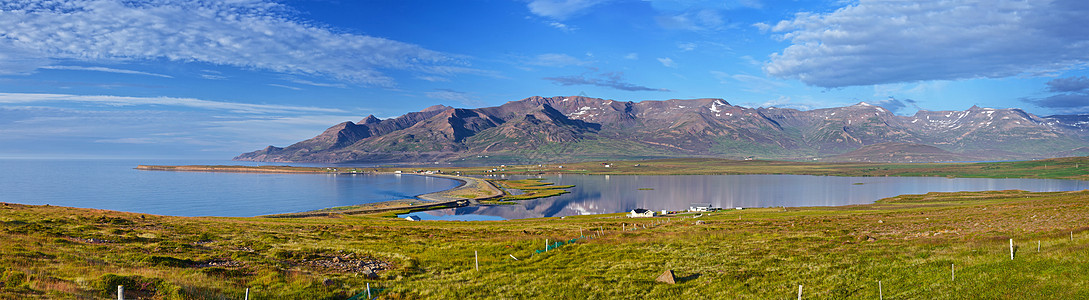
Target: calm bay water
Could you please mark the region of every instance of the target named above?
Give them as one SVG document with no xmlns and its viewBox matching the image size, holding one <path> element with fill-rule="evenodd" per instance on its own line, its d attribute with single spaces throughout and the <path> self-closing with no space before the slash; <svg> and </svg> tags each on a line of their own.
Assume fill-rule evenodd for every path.
<svg viewBox="0 0 1089 300">
<path fill-rule="evenodd" d="M 199 164 L 254 165 L 257 163 L 225 161 L 128 160 L 0 160 L 0 202 L 92 208 L 177 216 L 249 216 L 314 210 L 324 208 L 409 198 L 422 194 L 456 187 L 460 182 L 448 179 L 410 175 L 361 175 L 228 173 L 148 171 L 133 169 L 139 164 L 158 164 L 162 165 Z"/>
<path fill-rule="evenodd" d="M 256 163 L 220 161 L 122 160 L 0 160 L 0 202 L 43 204 L 183 216 L 245 216 L 304 211 L 333 207 L 408 198 L 421 194 L 453 188 L 460 183 L 448 179 L 409 175 L 361 175 L 228 173 L 145 171 L 133 169 L 137 164 L 215 164 L 256 165 Z M 490 220 L 549 217 L 621 212 L 639 208 L 655 210 L 684 210 L 694 203 L 710 203 L 717 207 L 832 206 L 871 203 L 879 199 L 898 195 L 938 192 L 1018 189 L 1032 191 L 1065 191 L 1089 189 L 1089 182 L 1068 180 L 946 178 L 940 177 L 848 177 L 791 175 L 625 176 L 552 175 L 543 177 L 559 185 L 576 185 L 569 194 L 551 198 L 523 201 L 515 205 L 469 207 L 414 213 L 424 219 L 467 220 Z"/>
<path fill-rule="evenodd" d="M 623 212 L 638 208 L 654 210 L 684 210 L 694 203 L 709 203 L 722 208 L 746 207 L 809 206 L 835 206 L 872 203 L 877 200 L 898 195 L 937 192 L 974 191 L 1018 189 L 1037 192 L 1082 190 L 1089 189 L 1089 182 L 1069 180 L 1029 179 L 994 179 L 927 177 L 853 177 L 786 175 L 703 175 L 641 176 L 550 175 L 542 177 L 559 185 L 576 185 L 570 193 L 551 198 L 523 201 L 521 205 L 510 205 L 460 208 L 413 213 L 423 219 L 467 220 L 484 219 L 511 219 Z"/>
</svg>

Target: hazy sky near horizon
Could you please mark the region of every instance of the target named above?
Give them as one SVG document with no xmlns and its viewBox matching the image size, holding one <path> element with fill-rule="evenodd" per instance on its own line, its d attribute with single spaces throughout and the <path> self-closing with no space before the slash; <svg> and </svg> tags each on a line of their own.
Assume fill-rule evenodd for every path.
<svg viewBox="0 0 1089 300">
<path fill-rule="evenodd" d="M 489 0 L 467 1 L 238 0 L 202 1 L 154 0 L 68 0 L 36 1 L 0 0 L 0 157 L 105 157 L 225 159 L 270 145 L 284 146 L 313 136 L 334 124 L 371 115 L 387 119 L 438 104 L 470 108 L 498 105 L 532 96 L 579 95 L 626 101 L 720 97 L 737 106 L 809 109 L 849 105 L 865 100 L 907 116 L 918 110 L 964 110 L 974 105 L 999 108 L 1017 107 L 1038 115 L 1089 113 L 1089 0 L 1030 1 L 980 0 L 909 1 L 627 0 Z"/>
</svg>

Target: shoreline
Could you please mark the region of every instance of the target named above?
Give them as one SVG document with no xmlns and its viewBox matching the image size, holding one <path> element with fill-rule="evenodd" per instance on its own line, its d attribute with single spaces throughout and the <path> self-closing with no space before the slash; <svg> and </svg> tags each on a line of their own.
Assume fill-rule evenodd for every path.
<svg viewBox="0 0 1089 300">
<path fill-rule="evenodd" d="M 525 175 L 556 174 L 611 175 L 737 175 L 760 174 L 865 177 L 891 177 L 1005 178 L 1063 179 L 1070 180 L 1089 180 L 1089 171 L 1079 168 L 1080 164 L 1089 165 L 1089 157 L 1069 157 L 1043 160 L 988 163 L 930 163 L 908 164 L 846 163 L 808 163 L 773 161 L 740 161 L 716 159 L 674 159 L 639 161 L 618 161 L 607 163 L 587 162 L 558 165 L 536 165 L 485 167 L 462 167 L 444 168 L 444 171 L 463 174 Z M 466 206 L 484 200 L 503 196 L 504 192 L 484 179 L 443 174 L 409 173 L 396 173 L 397 168 L 383 167 L 347 167 L 229 166 L 219 165 L 159 166 L 139 165 L 136 169 L 145 170 L 210 172 L 329 174 L 405 174 L 427 176 L 458 180 L 463 184 L 451 189 L 418 195 L 416 199 L 430 201 L 427 207 L 440 208 Z M 337 213 L 323 211 L 322 215 L 379 213 L 400 209 L 404 210 L 427 209 L 416 205 L 403 205 L 392 208 L 385 207 L 386 203 L 377 202 L 381 208 L 369 207 L 357 209 L 347 209 Z M 303 216 L 317 213 L 322 210 L 294 213 Z"/>
<path fill-rule="evenodd" d="M 411 175 L 449 179 L 461 182 L 458 186 L 448 189 L 414 196 L 419 202 L 415 202 L 410 199 L 393 200 L 338 207 L 332 207 L 309 211 L 255 216 L 253 217 L 284 218 L 297 218 L 342 215 L 379 213 L 406 210 L 412 212 L 466 206 L 473 204 L 479 204 L 479 201 L 502 197 L 505 193 L 486 180 L 472 177 L 438 174 L 402 173 L 374 171 L 359 171 L 359 168 L 351 168 L 352 172 L 343 172 L 336 168 L 273 166 L 256 167 L 244 166 L 209 166 L 197 165 L 175 166 L 139 165 L 134 169 L 152 171 L 201 172 L 255 173 L 295 174 L 372 175 Z"/>
</svg>

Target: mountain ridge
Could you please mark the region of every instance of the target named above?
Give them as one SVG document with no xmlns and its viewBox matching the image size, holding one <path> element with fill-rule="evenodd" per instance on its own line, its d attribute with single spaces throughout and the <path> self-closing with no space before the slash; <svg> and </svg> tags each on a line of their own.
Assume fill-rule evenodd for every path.
<svg viewBox="0 0 1089 300">
<path fill-rule="evenodd" d="M 380 119 L 372 115 L 355 122 L 347 121 L 334 125 L 317 136 L 282 148 L 273 146 L 240 155 L 234 160 L 255 161 L 338 163 L 355 162 L 417 162 L 479 160 L 484 158 L 509 162 L 533 162 L 680 157 L 703 157 L 785 159 L 815 159 L 830 158 L 873 145 L 893 143 L 929 146 L 951 153 L 932 157 L 971 157 L 986 160 L 1031 159 L 1079 151 L 1089 145 L 1089 117 L 1073 115 L 1040 117 L 1016 108 L 1000 109 L 973 107 L 963 111 L 920 111 L 911 116 L 899 116 L 884 108 L 863 102 L 849 106 L 817 109 L 805 111 L 787 108 L 751 108 L 731 105 L 727 100 L 714 98 L 654 100 L 636 102 L 574 96 L 541 97 L 535 96 L 495 106 L 471 109 L 438 105 L 390 119 Z M 925 149 L 899 146 L 873 149 Z M 879 153 L 867 153 L 869 159 L 882 157 Z"/>
</svg>

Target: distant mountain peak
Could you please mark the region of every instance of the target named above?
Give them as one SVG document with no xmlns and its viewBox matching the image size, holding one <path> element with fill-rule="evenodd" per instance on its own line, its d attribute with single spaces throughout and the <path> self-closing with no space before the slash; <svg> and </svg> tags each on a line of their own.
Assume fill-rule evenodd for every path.
<svg viewBox="0 0 1089 300">
<path fill-rule="evenodd" d="M 434 105 L 421 110 L 421 112 L 447 111 L 445 110 L 448 110 L 454 108 L 449 106 L 443 105 Z"/>
<path fill-rule="evenodd" d="M 804 111 L 790 108 L 751 108 L 730 105 L 725 99 L 707 98 L 686 100 L 676 99 L 633 102 L 576 96 L 534 96 L 497 106 L 471 109 L 438 105 L 390 119 L 367 116 L 357 123 L 345 122 L 333 126 L 313 138 L 283 148 L 271 147 L 237 156 L 238 160 L 294 162 L 426 162 L 472 159 L 479 156 L 503 157 L 511 162 L 574 161 L 578 160 L 700 156 L 732 158 L 807 159 L 835 156 L 866 148 L 847 156 L 873 160 L 892 153 L 892 159 L 907 161 L 947 160 L 969 157 L 991 160 L 1039 158 L 1065 153 L 1089 146 L 1089 116 L 1061 116 L 1039 117 L 1017 109 L 986 109 L 975 106 L 963 111 L 917 111 L 914 116 L 898 116 L 879 106 L 864 102 L 849 106 Z"/>
<path fill-rule="evenodd" d="M 363 125 L 369 124 L 373 124 L 381 122 L 381 119 L 380 119 L 376 117 L 372 114 L 373 115 L 369 115 L 359 122 L 358 124 L 365 124 Z"/>
</svg>

